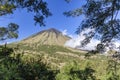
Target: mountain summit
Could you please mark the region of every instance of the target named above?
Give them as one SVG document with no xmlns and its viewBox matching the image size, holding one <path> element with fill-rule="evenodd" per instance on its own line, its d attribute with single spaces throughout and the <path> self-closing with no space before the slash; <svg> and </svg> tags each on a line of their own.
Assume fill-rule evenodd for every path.
<svg viewBox="0 0 120 80">
<path fill-rule="evenodd" d="M 51 45 L 56 45 L 63 46 L 64 45 L 66 41 L 70 39 L 71 38 L 67 36 L 62 34 L 63 33 L 58 30 L 53 28 L 49 28 L 51 29 L 44 30 L 37 33 L 21 41 L 21 43 L 31 44 L 44 45 L 44 44 Z"/>
</svg>

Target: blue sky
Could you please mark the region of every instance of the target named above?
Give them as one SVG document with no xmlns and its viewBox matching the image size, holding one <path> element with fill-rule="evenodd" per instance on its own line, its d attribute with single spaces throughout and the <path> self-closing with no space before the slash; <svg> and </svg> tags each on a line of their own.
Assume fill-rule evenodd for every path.
<svg viewBox="0 0 120 80">
<path fill-rule="evenodd" d="M 61 31 L 66 30 L 68 30 L 66 31 L 70 34 L 73 34 L 74 36 L 74 31 L 75 33 L 76 29 L 80 24 L 81 20 L 83 20 L 83 17 L 82 16 L 74 18 L 72 17 L 67 17 L 63 15 L 63 12 L 75 9 L 81 7 L 82 4 L 84 4 L 83 0 L 72 0 L 69 4 L 64 1 L 66 0 L 46 0 L 48 4 L 48 9 L 49 7 L 50 11 L 53 15 L 50 17 L 46 19 L 45 20 L 46 26 L 44 27 L 40 27 L 39 25 L 35 26 L 34 23 L 33 17 L 33 13 L 27 13 L 26 10 L 22 9 L 17 9 L 14 13 L 14 14 L 6 16 L 1 17 L 0 20 L 0 25 L 3 26 L 7 26 L 7 24 L 9 24 L 11 22 L 17 23 L 20 26 L 19 31 L 19 38 L 16 40 L 10 40 L 10 42 L 12 41 L 16 41 L 21 40 L 33 34 L 45 29 L 51 28 L 55 28 Z"/>
<path fill-rule="evenodd" d="M 69 42 L 72 43 L 72 47 L 75 44 L 75 45 L 79 45 L 80 44 L 80 40 L 85 37 L 82 35 L 78 37 L 76 37 L 75 33 L 76 29 L 81 23 L 81 22 L 84 18 L 83 16 L 72 18 L 74 17 L 67 17 L 63 15 L 63 12 L 71 10 L 73 10 L 80 7 L 84 4 L 85 4 L 84 0 L 71 0 L 71 2 L 69 4 L 64 1 L 66 0 L 45 0 L 48 4 L 48 9 L 49 7 L 50 11 L 53 15 L 50 17 L 46 19 L 45 18 L 45 22 L 46 26 L 44 27 L 40 27 L 39 25 L 35 26 L 34 24 L 33 15 L 34 17 L 33 13 L 27 13 L 26 10 L 22 9 L 17 9 L 14 13 L 14 14 L 6 16 L 0 17 L 0 26 L 6 26 L 11 22 L 17 23 L 20 26 L 19 31 L 19 38 L 17 39 L 7 40 L 7 41 L 8 42 L 12 42 L 19 41 L 28 37 L 31 36 L 31 35 L 41 31 L 42 30 L 51 28 L 55 28 L 61 31 L 64 31 L 64 33 L 68 32 L 68 35 L 74 35 L 74 38 Z M 98 42 L 93 40 L 88 48 L 91 48 L 91 45 L 96 45 L 95 42 Z M 120 16 L 120 14 L 118 14 L 118 19 Z M 120 42 L 115 43 L 117 44 L 120 43 Z M 4 42 L 2 43 L 5 43 L 6 41 Z M 74 44 L 73 43 L 74 41 Z"/>
</svg>

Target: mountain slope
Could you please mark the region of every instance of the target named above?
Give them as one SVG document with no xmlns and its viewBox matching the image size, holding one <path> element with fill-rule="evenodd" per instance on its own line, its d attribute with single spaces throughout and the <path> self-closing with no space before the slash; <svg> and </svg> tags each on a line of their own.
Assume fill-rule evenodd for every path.
<svg viewBox="0 0 120 80">
<path fill-rule="evenodd" d="M 67 36 L 62 34 L 61 32 L 53 28 L 46 30 L 44 30 L 40 32 L 25 39 L 21 41 L 21 43 L 32 44 L 43 45 L 47 44 L 48 45 L 56 45 L 63 46 L 64 45 L 66 41 L 70 39 L 71 38 Z"/>
</svg>

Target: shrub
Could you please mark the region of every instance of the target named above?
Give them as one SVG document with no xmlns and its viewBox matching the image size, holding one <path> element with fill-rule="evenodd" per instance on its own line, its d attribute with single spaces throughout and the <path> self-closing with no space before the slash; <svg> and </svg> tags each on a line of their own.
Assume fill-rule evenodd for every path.
<svg viewBox="0 0 120 80">
<path fill-rule="evenodd" d="M 91 67 L 87 66 L 86 67 L 84 70 L 80 69 L 80 66 L 78 64 L 78 62 L 77 64 L 74 60 L 74 62 L 70 63 L 63 67 L 60 71 L 61 72 L 57 74 L 56 79 L 57 80 L 96 80 L 95 76 L 92 74 L 95 72 Z"/>
</svg>

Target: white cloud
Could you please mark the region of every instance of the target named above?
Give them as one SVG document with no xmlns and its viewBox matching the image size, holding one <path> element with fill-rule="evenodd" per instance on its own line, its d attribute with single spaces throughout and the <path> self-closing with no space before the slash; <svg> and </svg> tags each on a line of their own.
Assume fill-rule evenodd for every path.
<svg viewBox="0 0 120 80">
<path fill-rule="evenodd" d="M 65 43 L 65 47 L 66 46 L 73 48 L 77 48 L 85 50 L 95 50 L 98 43 L 99 45 L 100 42 L 101 41 L 94 38 L 89 42 L 91 43 L 89 43 L 84 47 L 81 48 L 80 45 L 81 47 L 81 43 L 85 38 L 84 33 L 88 33 L 94 29 L 87 29 L 83 31 L 82 30 L 81 34 L 77 35 L 71 35 L 72 37 L 73 38 L 69 40 Z M 112 43 L 116 45 L 116 47 L 113 47 L 115 48 L 113 49 L 118 51 L 118 47 L 120 46 L 120 41 L 115 41 L 116 42 Z"/>
<path fill-rule="evenodd" d="M 61 31 L 63 35 L 67 35 L 72 38 L 76 35 L 73 35 L 69 34 L 67 29 L 63 29 L 65 30 Z"/>
<path fill-rule="evenodd" d="M 77 46 L 77 48 L 87 50 L 94 50 L 96 46 L 100 41 L 96 39 L 92 39 L 89 44 L 88 43 L 85 47 L 81 48 L 80 48 L 81 44 L 81 43 L 85 38 L 84 33 L 87 33 L 93 30 L 94 29 L 87 29 L 83 31 L 82 30 L 81 34 L 77 35 L 78 36 L 73 36 L 72 39 L 68 40 L 65 44 L 65 46 L 72 47 L 72 48 L 76 48 Z"/>
<path fill-rule="evenodd" d="M 64 35 L 67 35 L 68 34 L 66 29 L 62 31 L 63 36 Z"/>
</svg>

